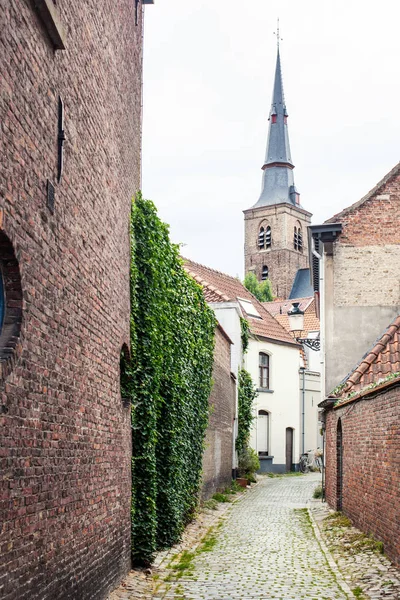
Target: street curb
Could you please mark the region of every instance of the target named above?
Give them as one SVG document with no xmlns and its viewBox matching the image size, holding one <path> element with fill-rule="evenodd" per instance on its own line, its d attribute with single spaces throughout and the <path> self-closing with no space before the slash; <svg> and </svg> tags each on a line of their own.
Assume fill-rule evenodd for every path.
<svg viewBox="0 0 400 600">
<path fill-rule="evenodd" d="M 339 586 L 341 587 L 343 592 L 348 595 L 349 600 L 354 597 L 354 596 L 348 584 L 347 584 L 331 554 L 322 537 L 318 526 L 311 511 L 309 506 L 307 506 L 307 509 L 313 529 L 316 538 L 327 561 L 329 565 L 335 576 Z"/>
</svg>

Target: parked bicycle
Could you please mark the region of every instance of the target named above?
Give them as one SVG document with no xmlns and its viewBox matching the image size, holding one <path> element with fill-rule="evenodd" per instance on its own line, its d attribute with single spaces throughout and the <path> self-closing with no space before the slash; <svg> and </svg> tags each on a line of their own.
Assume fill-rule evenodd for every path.
<svg viewBox="0 0 400 600">
<path fill-rule="evenodd" d="M 310 471 L 317 471 L 322 472 L 322 453 L 321 449 L 317 448 L 317 450 L 310 450 L 306 452 L 301 455 L 299 464 L 299 468 L 302 473 L 306 473 Z"/>
</svg>

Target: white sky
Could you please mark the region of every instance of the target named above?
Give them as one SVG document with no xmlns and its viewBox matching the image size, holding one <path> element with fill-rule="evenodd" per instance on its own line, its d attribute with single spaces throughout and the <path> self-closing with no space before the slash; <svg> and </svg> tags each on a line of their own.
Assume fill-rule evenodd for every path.
<svg viewBox="0 0 400 600">
<path fill-rule="evenodd" d="M 399 69 L 400 47 L 400 0 L 334 0 L 156 0 L 145 9 L 143 156 L 143 195 L 155 202 L 161 218 L 170 224 L 172 241 L 184 244 L 182 254 L 196 261 L 231 274 L 243 276 L 243 210 L 252 206 L 259 197 L 276 58 L 276 20 L 280 17 L 282 67 L 295 181 L 303 207 L 313 213 L 313 224 L 319 223 L 361 198 L 400 160 L 400 92 Z"/>
</svg>

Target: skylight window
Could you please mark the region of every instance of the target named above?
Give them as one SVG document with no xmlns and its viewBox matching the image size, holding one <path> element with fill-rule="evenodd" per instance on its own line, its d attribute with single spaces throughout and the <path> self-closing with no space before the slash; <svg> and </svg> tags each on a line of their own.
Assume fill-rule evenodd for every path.
<svg viewBox="0 0 400 600">
<path fill-rule="evenodd" d="M 261 319 L 260 315 L 254 306 L 251 301 L 239 298 L 238 299 L 240 304 L 248 316 Z"/>
</svg>

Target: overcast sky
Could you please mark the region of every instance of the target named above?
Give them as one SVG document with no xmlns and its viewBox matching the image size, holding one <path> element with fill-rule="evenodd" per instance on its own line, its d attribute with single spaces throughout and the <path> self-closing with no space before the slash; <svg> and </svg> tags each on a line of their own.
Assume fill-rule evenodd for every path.
<svg viewBox="0 0 400 600">
<path fill-rule="evenodd" d="M 170 223 L 172 241 L 183 244 L 182 254 L 196 261 L 231 274 L 243 277 L 243 210 L 252 206 L 259 197 L 276 58 L 276 20 L 280 17 L 282 69 L 295 180 L 304 208 L 313 213 L 313 224 L 319 223 L 361 198 L 400 160 L 400 88 L 399 69 L 400 47 L 400 2 L 396 0 L 365 1 L 359 0 L 155 0 L 155 4 L 146 6 L 144 56 L 143 194 L 154 201 L 163 220 Z"/>
</svg>

